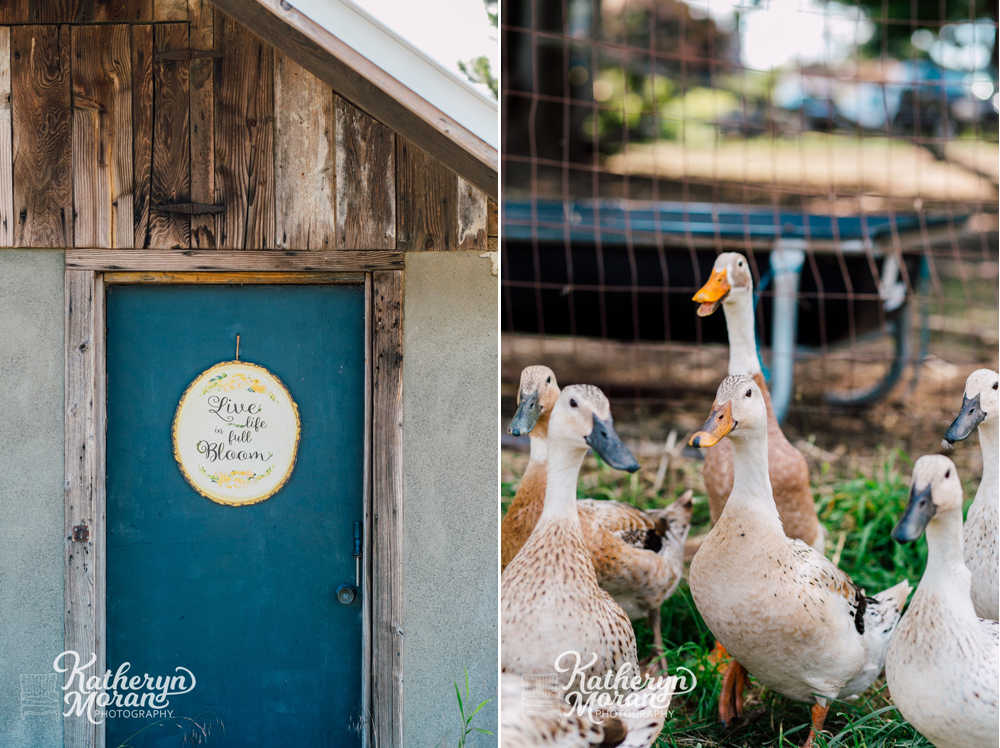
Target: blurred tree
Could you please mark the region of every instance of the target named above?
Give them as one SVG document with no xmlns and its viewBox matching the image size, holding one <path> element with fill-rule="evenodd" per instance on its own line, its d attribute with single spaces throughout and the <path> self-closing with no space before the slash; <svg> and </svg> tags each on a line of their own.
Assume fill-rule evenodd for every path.
<svg viewBox="0 0 1000 748">
<path fill-rule="evenodd" d="M 876 56 L 884 50 L 890 57 L 909 58 L 912 52 L 910 41 L 913 32 L 919 29 L 927 29 L 937 34 L 943 21 L 970 21 L 987 16 L 996 22 L 998 18 L 998 0 L 911 0 L 858 0 L 858 4 L 867 9 L 876 25 L 876 31 L 867 45 L 868 51 Z M 993 54 L 994 66 L 997 60 L 998 45 L 994 43 Z"/>
<path fill-rule="evenodd" d="M 459 61 L 458 66 L 462 73 L 472 82 L 484 84 L 490 89 L 495 97 L 499 97 L 498 80 L 493 74 L 488 56 L 483 55 L 468 61 Z"/>
<path fill-rule="evenodd" d="M 724 29 L 709 16 L 696 14 L 685 1 L 673 0 L 603 0 L 597 33 L 600 39 L 626 51 L 595 51 L 592 68 L 597 70 L 593 98 L 602 105 L 596 117 L 587 117 L 582 124 L 581 137 L 603 152 L 617 152 L 626 136 L 631 140 L 647 140 L 656 136 L 677 137 L 678 107 L 670 104 L 685 99 L 689 92 L 707 90 L 710 98 L 713 90 L 726 87 L 726 83 L 739 68 L 739 42 L 735 24 Z M 721 112 L 712 111 L 705 114 L 709 120 Z"/>
<path fill-rule="evenodd" d="M 457 65 L 461 71 L 471 82 L 486 85 L 492 92 L 495 98 L 499 98 L 498 78 L 493 74 L 488 56 L 484 55 L 465 61 L 458 61 Z M 498 0 L 483 0 L 490 24 L 494 28 L 498 28 Z"/>
</svg>

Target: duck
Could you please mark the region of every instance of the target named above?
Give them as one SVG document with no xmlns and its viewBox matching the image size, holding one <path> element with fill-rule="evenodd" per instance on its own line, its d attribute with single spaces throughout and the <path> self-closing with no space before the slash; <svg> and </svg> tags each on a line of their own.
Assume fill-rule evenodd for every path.
<svg viewBox="0 0 1000 748">
<path fill-rule="evenodd" d="M 803 541 L 821 553 L 825 552 L 825 531 L 818 518 L 810 485 L 809 469 L 805 457 L 787 440 L 774 414 L 769 392 L 762 372 L 756 345 L 753 294 L 753 280 L 747 259 L 741 253 L 730 252 L 717 255 L 709 281 L 692 297 L 700 305 L 696 313 L 701 317 L 710 316 L 721 306 L 725 315 L 729 342 L 728 374 L 752 376 L 763 396 L 767 414 L 768 464 L 773 497 L 786 535 Z M 704 450 L 703 476 L 708 498 L 711 523 L 715 524 L 721 516 L 734 485 L 733 450 L 729 442 L 724 440 Z"/>
<path fill-rule="evenodd" d="M 1000 476 L 998 461 L 1000 442 L 998 407 L 998 388 L 1000 377 L 996 371 L 981 368 L 967 378 L 961 410 L 944 435 L 945 446 L 949 446 L 966 439 L 978 428 L 983 462 L 982 478 L 964 525 L 964 556 L 966 565 L 972 573 L 972 599 L 977 615 L 983 619 L 1000 620 L 1000 585 L 998 581 L 998 519 Z"/>
<path fill-rule="evenodd" d="M 549 416 L 561 392 L 554 372 L 548 366 L 534 365 L 522 369 L 517 398 L 517 409 L 507 431 L 514 436 L 529 435 L 530 443 L 529 462 L 523 474 L 516 494 L 501 523 L 501 572 L 505 569 L 529 537 L 541 514 L 544 501 L 546 481 L 547 439 Z"/>
<path fill-rule="evenodd" d="M 1000 744 L 998 728 L 1000 721 L 1000 623 L 977 616 L 972 597 L 975 575 L 964 564 L 962 519 L 963 489 L 955 464 L 945 455 L 927 455 L 915 462 L 908 505 L 891 535 L 898 543 L 912 543 L 925 533 L 927 538 L 927 565 L 915 593 L 889 645 L 885 667 L 887 683 L 892 699 L 904 718 L 937 748 L 997 748 Z"/>
<path fill-rule="evenodd" d="M 811 703 L 811 729 L 804 746 L 811 748 L 825 721 L 830 701 L 863 693 L 882 671 L 889 642 L 911 589 L 907 579 L 872 597 L 814 547 L 785 534 L 769 483 L 768 418 L 765 396 L 751 375 L 728 376 L 718 387 L 714 408 L 705 424 L 688 442 L 695 447 L 713 446 L 726 436 L 733 443 L 734 485 L 724 509 L 692 560 L 688 579 L 693 599 L 707 626 L 734 659 L 724 673 L 722 703 L 732 703 L 739 717 L 747 671 L 768 688 L 795 700 Z"/>
<path fill-rule="evenodd" d="M 664 509 L 642 510 L 625 503 L 607 500 L 581 499 L 576 505 L 582 531 L 600 586 L 611 594 L 632 620 L 647 619 L 653 635 L 652 659 L 664 652 L 660 607 L 676 590 L 683 575 L 685 543 L 690 529 L 693 509 L 693 492 L 689 490 Z M 546 366 L 528 366 L 521 372 L 517 409 L 507 431 L 514 435 L 530 434 L 530 459 L 515 496 L 501 524 L 501 572 L 505 569 L 530 536 L 540 517 L 545 499 L 547 464 L 547 440 L 549 416 L 560 391 L 554 372 Z"/>
<path fill-rule="evenodd" d="M 567 687 L 578 672 L 603 679 L 609 672 L 639 675 L 635 634 L 625 610 L 600 586 L 582 530 L 576 504 L 576 491 L 580 468 L 590 447 L 611 467 L 634 473 L 640 465 L 614 430 L 608 399 L 599 388 L 588 385 L 574 385 L 564 388 L 551 411 L 548 424 L 547 473 L 543 510 L 529 538 L 501 574 L 501 672 L 517 674 L 558 674 L 559 683 Z"/>
<path fill-rule="evenodd" d="M 566 713 L 566 705 L 558 699 L 558 689 L 532 686 L 526 687 L 520 676 L 502 673 L 500 681 L 500 748 L 651 748 L 662 730 L 667 710 L 651 709 L 645 714 L 638 710 L 614 716 L 600 715 L 595 719 L 590 714 Z M 658 682 L 648 688 L 659 691 L 670 686 Z"/>
</svg>

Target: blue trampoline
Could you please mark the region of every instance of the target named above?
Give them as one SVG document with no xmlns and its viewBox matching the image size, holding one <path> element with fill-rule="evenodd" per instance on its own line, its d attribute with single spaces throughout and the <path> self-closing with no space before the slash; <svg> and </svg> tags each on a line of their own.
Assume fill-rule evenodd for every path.
<svg viewBox="0 0 1000 748">
<path fill-rule="evenodd" d="M 618 200 L 504 201 L 502 217 L 503 266 L 502 329 L 506 332 L 583 336 L 631 341 L 726 342 L 723 315 L 697 319 L 690 297 L 708 276 L 718 251 L 740 251 L 750 258 L 761 294 L 758 316 L 758 343 L 772 348 L 772 391 L 776 412 L 783 417 L 792 393 L 792 365 L 796 349 L 823 349 L 874 336 L 889 335 L 896 351 L 881 381 L 860 390 L 828 394 L 829 401 L 845 405 L 868 405 L 888 393 L 912 359 L 910 301 L 926 281 L 926 248 L 936 235 L 950 235 L 967 217 L 945 214 L 908 213 L 831 216 L 765 207 L 704 203 L 654 203 Z"/>
</svg>

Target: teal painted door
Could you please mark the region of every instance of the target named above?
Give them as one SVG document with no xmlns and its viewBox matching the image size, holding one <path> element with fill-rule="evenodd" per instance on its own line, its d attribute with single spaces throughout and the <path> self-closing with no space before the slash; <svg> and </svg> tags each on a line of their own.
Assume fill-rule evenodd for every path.
<svg viewBox="0 0 1000 748">
<path fill-rule="evenodd" d="M 362 613 L 360 596 L 348 606 L 336 600 L 337 586 L 355 581 L 354 523 L 362 520 L 364 404 L 364 289 L 356 285 L 274 286 L 109 286 L 107 295 L 107 663 L 113 674 L 126 661 L 131 675 L 174 676 L 178 666 L 193 672 L 197 686 L 189 693 L 169 698 L 172 715 L 162 720 L 109 706 L 106 746 L 144 748 L 187 744 L 214 746 L 360 746 Z M 223 506 L 201 496 L 184 480 L 172 453 L 171 425 L 178 402 L 191 381 L 211 365 L 234 358 L 236 335 L 241 334 L 240 359 L 266 367 L 283 381 L 300 410 L 301 436 L 296 466 L 284 488 L 263 502 L 247 506 Z"/>
</svg>

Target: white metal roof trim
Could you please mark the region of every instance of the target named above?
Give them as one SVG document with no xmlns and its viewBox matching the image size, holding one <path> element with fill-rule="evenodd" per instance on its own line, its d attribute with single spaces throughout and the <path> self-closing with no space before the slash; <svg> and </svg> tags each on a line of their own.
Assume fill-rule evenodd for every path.
<svg viewBox="0 0 1000 748">
<path fill-rule="evenodd" d="M 496 150 L 499 146 L 498 102 L 483 93 L 374 18 L 363 9 L 348 0 L 294 0 L 293 7 L 327 30 L 418 95 L 439 109 Z"/>
</svg>

